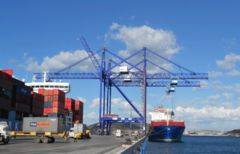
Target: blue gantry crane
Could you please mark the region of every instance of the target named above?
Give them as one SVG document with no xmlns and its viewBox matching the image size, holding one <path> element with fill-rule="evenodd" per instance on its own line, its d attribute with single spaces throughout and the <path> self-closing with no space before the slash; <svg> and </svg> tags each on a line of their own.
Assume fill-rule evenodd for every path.
<svg viewBox="0 0 240 154">
<path fill-rule="evenodd" d="M 109 134 L 111 130 L 111 124 L 114 122 L 135 122 L 143 124 L 143 128 L 146 134 L 147 100 L 147 87 L 168 87 L 169 92 L 173 92 L 174 87 L 200 87 L 200 80 L 204 80 L 208 79 L 208 73 L 196 73 L 176 63 L 145 47 L 124 58 L 113 52 L 105 48 L 97 52 L 93 52 L 90 48 L 85 39 L 81 36 L 81 42 L 88 56 L 57 72 L 52 73 L 52 72 L 47 73 L 48 79 L 95 79 L 100 81 L 99 108 L 99 120 L 100 134 Z M 117 90 L 133 109 L 137 113 L 138 117 L 131 118 L 123 117 L 110 116 L 112 107 L 112 90 L 113 86 Z M 142 112 L 133 104 L 131 100 L 120 87 L 140 87 L 142 91 L 142 106 L 143 110 Z M 67 72 L 73 67 L 80 64 L 89 59 L 90 59 L 96 71 L 86 72 Z M 167 63 L 179 70 L 178 72 L 173 72 L 163 67 L 161 62 Z M 39 79 L 43 78 L 43 73 L 34 73 L 35 78 Z M 151 72 L 148 70 L 151 69 Z"/>
</svg>

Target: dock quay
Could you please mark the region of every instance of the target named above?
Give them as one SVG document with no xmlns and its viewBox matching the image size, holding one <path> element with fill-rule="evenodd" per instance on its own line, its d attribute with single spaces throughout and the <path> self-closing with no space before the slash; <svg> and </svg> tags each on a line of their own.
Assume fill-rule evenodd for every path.
<svg viewBox="0 0 240 154">
<path fill-rule="evenodd" d="M 24 137 L 11 140 L 11 142 L 7 145 L 0 145 L 0 153 L 9 154 L 17 154 L 15 153 L 22 154 L 40 154 L 44 153 L 53 154 L 77 154 L 81 153 L 85 154 L 101 154 L 108 153 L 110 154 L 113 150 L 117 148 L 120 150 L 118 147 L 121 147 L 125 140 L 124 138 L 117 138 L 113 136 L 92 136 L 92 138 L 90 139 L 79 140 L 76 142 L 72 143 L 65 141 L 61 138 L 56 138 L 56 142 L 53 144 L 41 144 L 35 143 L 33 142 L 33 138 L 29 137 Z"/>
</svg>

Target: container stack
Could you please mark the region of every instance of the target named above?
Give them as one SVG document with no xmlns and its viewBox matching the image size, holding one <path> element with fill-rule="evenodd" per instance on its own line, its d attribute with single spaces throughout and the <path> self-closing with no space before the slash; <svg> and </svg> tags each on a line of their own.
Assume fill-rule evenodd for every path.
<svg viewBox="0 0 240 154">
<path fill-rule="evenodd" d="M 32 115 L 35 116 L 39 116 L 39 117 L 43 115 L 44 105 L 44 96 L 41 94 L 40 94 L 33 92 L 32 95 Z"/>
<path fill-rule="evenodd" d="M 8 118 L 7 117 L 7 112 L 11 110 L 12 95 L 13 85 L 11 81 L 11 76 L 2 71 L 0 71 L 0 103 L 1 101 L 0 106 L 0 112 L 2 113 L 6 112 L 5 114 L 6 116 L 3 118 Z M 1 118 L 2 118 L 4 117 L 0 117 Z"/>
<path fill-rule="evenodd" d="M 67 109 L 69 111 L 74 111 L 75 109 L 75 100 L 71 98 L 65 98 L 65 109 Z"/>
<path fill-rule="evenodd" d="M 44 113 L 43 111 L 44 116 L 55 117 L 63 117 L 64 114 L 65 94 L 63 91 L 57 89 L 49 90 L 39 89 L 39 94 L 45 95 L 44 96 Z"/>
<path fill-rule="evenodd" d="M 12 107 L 14 107 L 16 112 L 24 113 L 20 116 L 28 116 L 31 112 L 31 107 L 30 109 L 31 103 L 31 96 L 32 88 L 25 86 L 25 83 L 21 81 L 14 78 L 12 78 L 13 82 L 13 90 L 14 88 L 13 95 L 13 100 Z"/>
<path fill-rule="evenodd" d="M 83 123 L 83 102 L 79 100 L 76 100 L 75 103 L 75 109 L 74 113 L 73 118 L 74 123 Z"/>
</svg>

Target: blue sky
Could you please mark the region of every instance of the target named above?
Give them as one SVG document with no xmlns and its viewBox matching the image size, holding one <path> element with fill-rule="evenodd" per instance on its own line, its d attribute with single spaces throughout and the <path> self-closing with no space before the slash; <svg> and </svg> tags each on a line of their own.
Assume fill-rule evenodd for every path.
<svg viewBox="0 0 240 154">
<path fill-rule="evenodd" d="M 83 48 L 78 38 L 84 35 L 93 51 L 99 49 L 104 46 L 120 55 L 125 51 L 129 49 L 135 49 L 143 43 L 154 49 L 160 49 L 159 53 L 166 54 L 167 57 L 184 66 L 196 72 L 209 72 L 210 78 L 203 88 L 199 89 L 193 88 L 178 88 L 172 100 L 176 107 L 175 111 L 180 118 L 185 119 L 189 129 L 214 129 L 227 130 L 240 127 L 239 121 L 240 119 L 240 102 L 239 91 L 240 85 L 239 81 L 240 73 L 240 34 L 239 30 L 240 24 L 239 15 L 240 17 L 239 1 L 222 1 L 216 0 L 206 1 L 115 1 L 39 1 L 0 1 L 0 41 L 1 63 L 0 68 L 5 69 L 9 68 L 14 70 L 14 74 L 17 78 L 24 79 L 31 81 L 33 71 L 40 71 L 44 67 L 51 70 L 56 70 L 75 62 L 79 57 L 84 56 Z M 69 81 L 72 85 L 72 91 L 69 96 L 75 98 L 80 97 L 86 100 L 85 107 L 85 119 L 86 123 L 92 123 L 96 121 L 97 114 L 97 99 L 99 96 L 99 85 L 97 81 L 87 80 L 82 81 Z M 165 88 L 153 88 L 148 91 L 148 100 L 150 109 L 159 104 L 164 92 Z M 114 93 L 114 111 L 125 117 L 129 112 L 128 107 L 122 98 L 116 93 Z M 140 97 L 140 93 L 138 89 L 124 89 L 135 103 L 139 105 Z M 162 37 L 161 42 L 153 43 L 154 39 L 147 40 L 143 42 L 143 36 L 148 34 L 151 36 L 158 36 Z M 174 50 L 176 52 L 169 55 L 168 49 Z M 133 40 L 133 35 L 137 37 Z"/>
</svg>

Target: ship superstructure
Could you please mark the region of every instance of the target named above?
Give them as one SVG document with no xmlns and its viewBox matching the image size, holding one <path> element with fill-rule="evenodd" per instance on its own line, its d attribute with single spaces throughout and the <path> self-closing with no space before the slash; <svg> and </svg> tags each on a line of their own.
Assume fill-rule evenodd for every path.
<svg viewBox="0 0 240 154">
<path fill-rule="evenodd" d="M 36 81 L 35 77 L 34 76 L 32 82 L 31 82 L 24 84 L 30 87 L 32 87 L 34 92 L 38 93 L 39 88 L 40 89 L 44 89 L 48 90 L 57 89 L 64 91 L 66 93 L 70 92 L 70 84 L 66 82 L 61 82 L 61 81 L 59 82 L 51 81 L 47 79 L 47 74 L 48 73 L 44 72 L 44 76 L 42 81 Z"/>
</svg>

